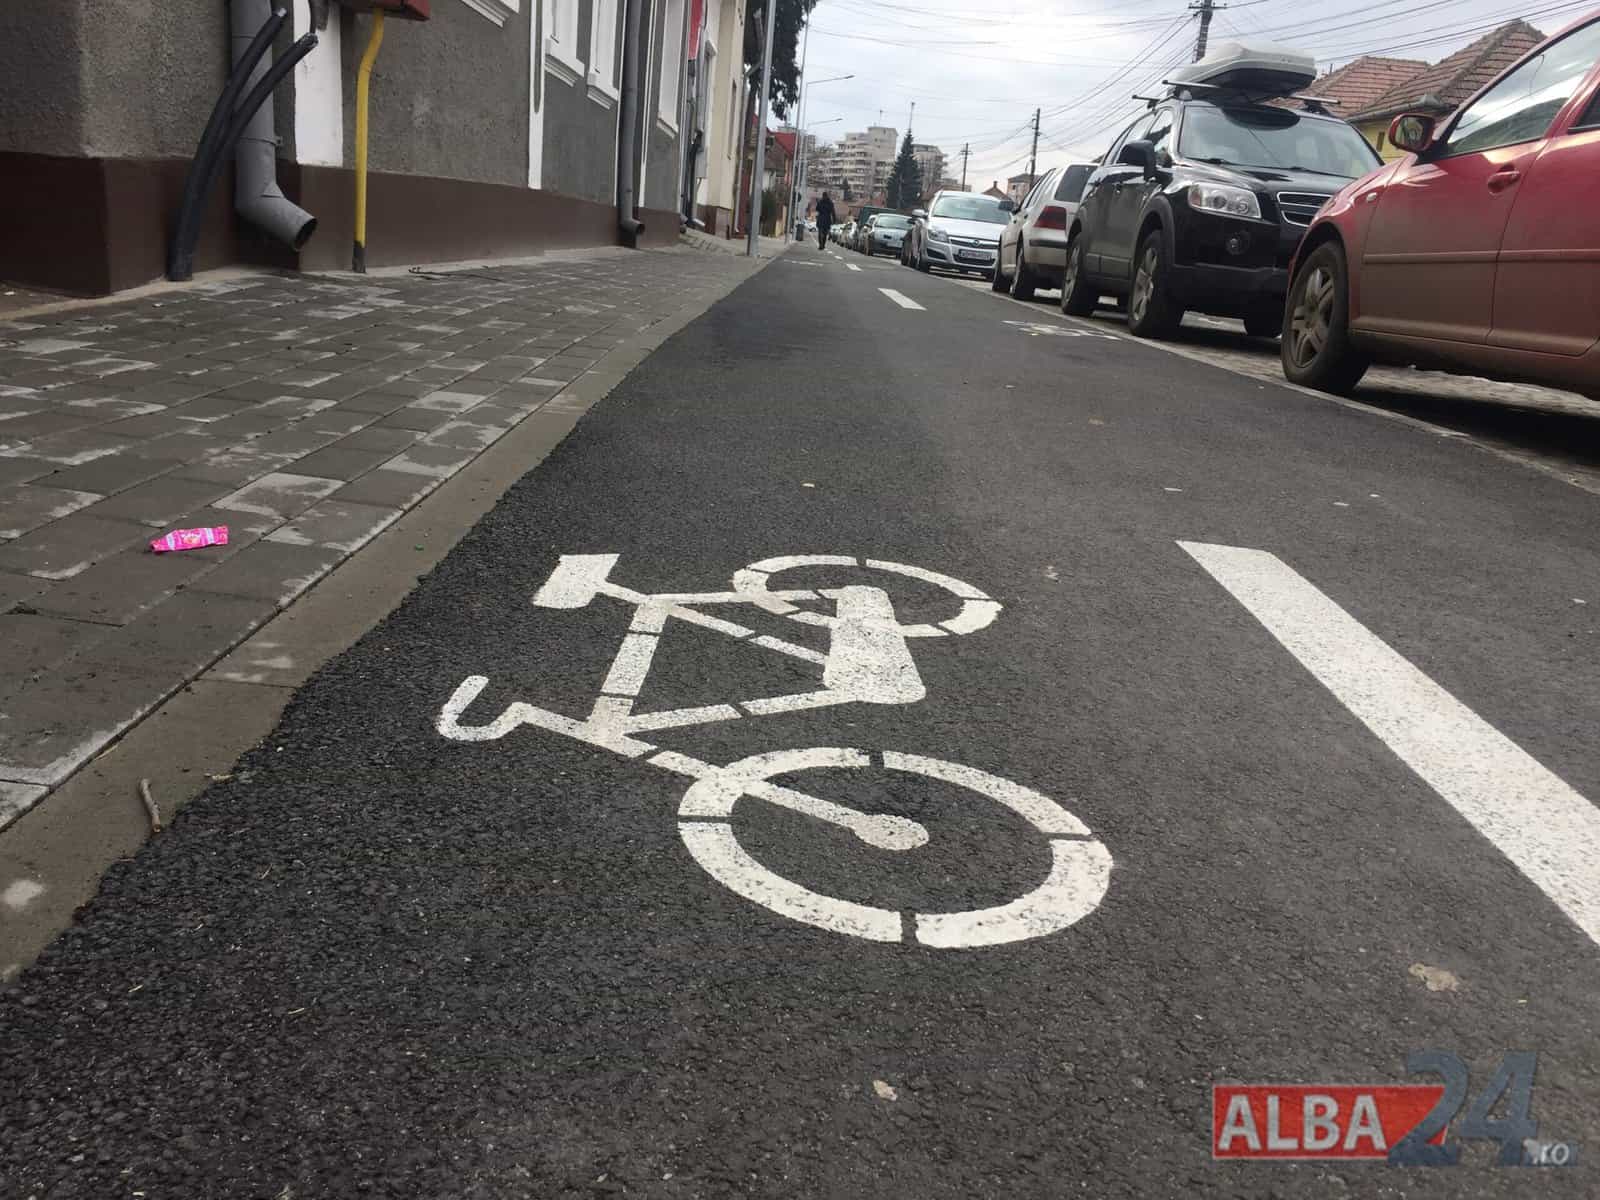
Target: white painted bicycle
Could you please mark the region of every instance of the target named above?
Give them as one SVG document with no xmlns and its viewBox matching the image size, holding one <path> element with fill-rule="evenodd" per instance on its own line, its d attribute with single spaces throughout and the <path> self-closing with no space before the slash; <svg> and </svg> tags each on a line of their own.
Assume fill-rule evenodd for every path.
<svg viewBox="0 0 1600 1200">
<path fill-rule="evenodd" d="M 552 731 L 694 779 L 678 806 L 678 832 L 691 855 L 709 874 L 736 893 L 786 917 L 843 934 L 884 942 L 912 939 L 928 947 L 953 948 L 995 945 L 1053 934 L 1095 910 L 1108 888 L 1113 857 L 1082 822 L 1048 796 L 963 764 L 914 754 L 835 747 L 778 750 L 718 766 L 656 745 L 639 736 L 660 730 L 852 703 L 910 704 L 927 695 L 907 641 L 973 633 L 992 624 L 1003 606 L 976 588 L 943 574 L 897 563 L 835 555 L 802 555 L 766 559 L 734 573 L 731 591 L 646 594 L 610 581 L 618 554 L 565 555 L 532 600 L 536 607 L 579 610 L 602 596 L 633 606 L 633 617 L 589 715 L 581 720 L 517 701 L 486 724 L 464 724 L 463 717 L 488 684 L 486 675 L 471 675 L 456 688 L 437 717 L 436 730 L 446 738 L 471 742 L 496 740 L 525 725 Z M 780 775 L 819 769 L 863 770 L 871 767 L 943 781 L 990 798 L 1029 824 L 1051 843 L 1050 865 L 1042 883 L 1006 903 L 971 911 L 902 913 L 817 893 L 771 871 L 739 845 L 731 820 L 735 805 L 749 796 L 846 829 L 869 846 L 888 851 L 912 851 L 930 840 L 926 827 L 905 817 L 861 812 L 772 781 Z M 669 618 L 821 666 L 822 686 L 817 690 L 724 704 L 641 713 L 633 711 Z M 938 586 L 960 601 L 954 616 L 936 623 L 901 624 L 885 590 L 861 585 L 822 589 L 774 589 L 772 575 L 806 567 L 863 568 Z M 703 611 L 744 604 L 830 631 L 826 654 Z M 832 612 L 801 607 L 807 601 L 833 604 Z"/>
</svg>

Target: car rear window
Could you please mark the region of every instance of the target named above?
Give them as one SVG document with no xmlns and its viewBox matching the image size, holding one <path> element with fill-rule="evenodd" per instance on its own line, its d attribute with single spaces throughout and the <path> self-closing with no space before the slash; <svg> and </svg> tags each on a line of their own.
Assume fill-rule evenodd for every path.
<svg viewBox="0 0 1600 1200">
<path fill-rule="evenodd" d="M 1064 170 L 1054 193 L 1054 198 L 1058 201 L 1075 203 L 1080 201 L 1085 184 L 1094 167 L 1090 165 L 1072 165 Z"/>
</svg>

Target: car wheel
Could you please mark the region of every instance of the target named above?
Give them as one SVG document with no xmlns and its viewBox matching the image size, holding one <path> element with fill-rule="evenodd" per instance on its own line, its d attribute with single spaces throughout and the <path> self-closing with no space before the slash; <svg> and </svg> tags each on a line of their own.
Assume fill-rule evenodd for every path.
<svg viewBox="0 0 1600 1200">
<path fill-rule="evenodd" d="M 1348 327 L 1348 275 L 1345 255 L 1339 243 L 1329 241 L 1320 246 L 1306 259 L 1292 282 L 1283 319 L 1281 353 L 1284 374 L 1291 382 L 1336 394 L 1348 393 L 1360 381 L 1371 361 L 1351 344 Z"/>
<path fill-rule="evenodd" d="M 1254 306 L 1244 314 L 1243 321 L 1247 333 L 1252 337 L 1275 338 L 1281 334 L 1283 326 L 1283 306 L 1269 302 Z"/>
<path fill-rule="evenodd" d="M 1031 273 L 1026 264 L 1023 243 L 1019 240 L 1017 247 L 1014 269 L 1010 282 L 1010 293 L 1013 298 L 1024 301 L 1033 300 L 1035 292 L 1035 284 Z"/>
<path fill-rule="evenodd" d="M 990 277 L 992 291 L 996 293 L 1005 293 L 1008 289 L 1009 281 L 1002 271 L 1001 266 L 1003 259 L 1003 249 L 997 249 L 995 267 Z"/>
<path fill-rule="evenodd" d="M 864 252 L 866 256 L 870 257 L 874 255 L 873 244 L 869 241 L 865 247 Z"/>
<path fill-rule="evenodd" d="M 1081 235 L 1069 245 L 1062 286 L 1061 311 L 1068 315 L 1086 317 L 1093 313 L 1098 300 L 1097 290 L 1085 277 L 1083 266 L 1083 239 Z"/>
<path fill-rule="evenodd" d="M 927 256 L 925 248 L 919 251 L 915 266 L 917 270 L 923 273 L 931 273 L 931 263 Z"/>
<path fill-rule="evenodd" d="M 1181 322 L 1184 310 L 1172 301 L 1167 290 L 1167 259 L 1162 232 L 1156 228 L 1150 232 L 1141 243 L 1136 257 L 1129 306 L 1128 326 L 1131 333 L 1141 338 L 1166 338 L 1175 333 Z"/>
</svg>

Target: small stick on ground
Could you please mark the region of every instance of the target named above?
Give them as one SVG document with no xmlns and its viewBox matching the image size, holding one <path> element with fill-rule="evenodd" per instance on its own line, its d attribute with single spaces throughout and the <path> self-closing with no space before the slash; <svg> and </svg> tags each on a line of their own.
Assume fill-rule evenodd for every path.
<svg viewBox="0 0 1600 1200">
<path fill-rule="evenodd" d="M 151 794 L 148 778 L 141 778 L 139 785 L 140 794 L 150 819 L 152 833 L 159 833 L 162 828 L 162 823 L 159 809 Z"/>
</svg>

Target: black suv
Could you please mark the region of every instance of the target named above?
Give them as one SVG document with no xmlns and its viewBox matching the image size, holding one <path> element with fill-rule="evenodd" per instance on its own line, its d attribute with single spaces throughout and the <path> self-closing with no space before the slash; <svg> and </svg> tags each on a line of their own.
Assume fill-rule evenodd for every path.
<svg viewBox="0 0 1600 1200">
<path fill-rule="evenodd" d="M 1186 309 L 1242 319 L 1250 335 L 1276 336 L 1281 329 L 1290 260 L 1314 214 L 1344 184 L 1381 165 L 1377 154 L 1351 125 L 1318 111 L 1292 109 L 1250 99 L 1241 93 L 1196 84 L 1155 103 L 1116 140 L 1089 181 L 1069 237 L 1062 301 L 1063 312 L 1088 316 L 1105 292 L 1126 300 L 1130 331 L 1140 337 L 1164 337 L 1176 330 Z"/>
</svg>

